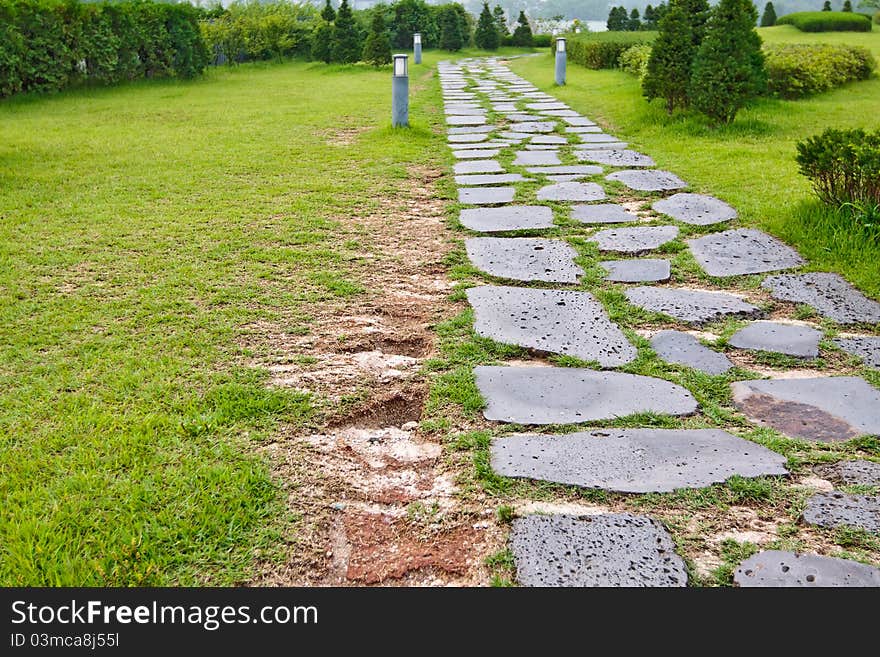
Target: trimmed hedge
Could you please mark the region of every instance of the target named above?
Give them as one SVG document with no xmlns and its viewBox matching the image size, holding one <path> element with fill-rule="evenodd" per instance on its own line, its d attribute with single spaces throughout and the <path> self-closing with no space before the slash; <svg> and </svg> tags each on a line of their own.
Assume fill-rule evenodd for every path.
<svg viewBox="0 0 880 657">
<path fill-rule="evenodd" d="M 877 63 L 870 51 L 863 47 L 823 44 L 790 44 L 765 47 L 765 65 L 768 76 L 769 89 L 772 94 L 785 98 L 797 98 L 827 91 L 850 82 L 869 78 L 877 68 Z"/>
<path fill-rule="evenodd" d="M 870 32 L 872 28 L 871 20 L 866 16 L 852 12 L 835 12 L 819 11 L 817 12 L 797 12 L 780 17 L 777 21 L 777 25 L 789 24 L 804 32 L 852 31 L 863 32 Z"/>
<path fill-rule="evenodd" d="M 57 91 L 73 85 L 86 83 L 109 84 L 146 77 L 177 77 L 191 78 L 202 73 L 207 63 L 207 52 L 198 27 L 199 10 L 188 4 L 157 4 L 141 1 L 112 4 L 82 4 L 74 0 L 4 0 L 0 6 L 0 98 L 18 93 Z"/>
<path fill-rule="evenodd" d="M 533 47 L 551 47 L 552 39 L 552 35 L 548 34 L 533 34 Z"/>
<path fill-rule="evenodd" d="M 656 32 L 605 32 L 590 34 L 584 37 L 576 37 L 568 36 L 567 41 L 567 58 L 573 62 L 592 69 L 601 69 L 618 68 L 620 61 L 620 57 L 625 51 L 638 44 L 648 44 L 656 38 Z"/>
</svg>

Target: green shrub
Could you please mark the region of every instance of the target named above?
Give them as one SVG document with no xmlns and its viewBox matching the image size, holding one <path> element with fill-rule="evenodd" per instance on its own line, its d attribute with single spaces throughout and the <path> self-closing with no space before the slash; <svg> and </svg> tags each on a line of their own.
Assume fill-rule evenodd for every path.
<svg viewBox="0 0 880 657">
<path fill-rule="evenodd" d="M 880 205 L 880 129 L 870 133 L 862 129 L 845 130 L 827 129 L 820 135 L 811 137 L 797 144 L 797 161 L 800 173 L 810 179 L 816 194 L 825 203 L 838 206 L 849 204 L 859 207 Z"/>
<path fill-rule="evenodd" d="M 776 24 L 780 25 L 789 24 L 804 32 L 850 31 L 869 32 L 872 28 L 870 19 L 864 15 L 848 12 L 818 11 L 820 12 L 798 12 L 786 15 L 777 19 Z"/>
<path fill-rule="evenodd" d="M 619 62 L 619 66 L 622 70 L 637 75 L 641 80 L 645 76 L 649 59 L 652 51 L 652 46 L 649 44 L 638 44 L 627 49 L 620 55 Z"/>
<path fill-rule="evenodd" d="M 535 47 L 551 47 L 552 43 L 552 35 L 548 34 L 534 34 L 532 38 L 533 44 L 531 44 Z"/>
<path fill-rule="evenodd" d="M 567 56 L 570 61 L 592 69 L 600 69 L 615 68 L 619 66 L 620 57 L 624 51 L 638 44 L 652 42 L 656 37 L 656 32 L 604 32 L 602 33 L 591 33 L 584 36 L 569 36 L 567 40 Z"/>
<path fill-rule="evenodd" d="M 764 47 L 769 90 L 772 94 L 785 98 L 797 98 L 827 91 L 852 81 L 868 79 L 878 66 L 870 51 L 862 47 L 825 44 L 789 44 Z"/>
</svg>

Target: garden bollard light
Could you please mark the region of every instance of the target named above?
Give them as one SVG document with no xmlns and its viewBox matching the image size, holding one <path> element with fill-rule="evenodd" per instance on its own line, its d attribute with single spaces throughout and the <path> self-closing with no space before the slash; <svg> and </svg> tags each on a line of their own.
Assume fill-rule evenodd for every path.
<svg viewBox="0 0 880 657">
<path fill-rule="evenodd" d="M 565 85 L 566 73 L 566 42 L 565 38 L 557 38 L 556 43 L 555 68 L 555 83 L 560 86 Z"/>
<path fill-rule="evenodd" d="M 392 101 L 392 127 L 408 127 L 408 55 L 404 54 L 395 54 L 393 58 Z"/>
<path fill-rule="evenodd" d="M 422 64 L 422 52 L 421 33 L 414 33 L 413 39 L 414 49 L 414 64 Z"/>
</svg>

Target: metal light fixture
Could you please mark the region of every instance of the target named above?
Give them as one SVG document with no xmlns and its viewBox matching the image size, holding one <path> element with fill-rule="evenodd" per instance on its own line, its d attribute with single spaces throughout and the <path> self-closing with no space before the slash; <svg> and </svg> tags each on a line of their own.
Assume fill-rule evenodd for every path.
<svg viewBox="0 0 880 657">
<path fill-rule="evenodd" d="M 404 54 L 394 54 L 393 59 L 392 98 L 392 127 L 406 127 L 409 125 L 408 120 L 408 55 Z"/>
<path fill-rule="evenodd" d="M 566 75 L 566 42 L 565 38 L 559 37 L 556 41 L 555 70 L 555 83 L 560 86 L 565 85 Z"/>
<path fill-rule="evenodd" d="M 413 37 L 414 51 L 414 64 L 422 64 L 422 48 L 421 33 L 414 33 Z"/>
</svg>

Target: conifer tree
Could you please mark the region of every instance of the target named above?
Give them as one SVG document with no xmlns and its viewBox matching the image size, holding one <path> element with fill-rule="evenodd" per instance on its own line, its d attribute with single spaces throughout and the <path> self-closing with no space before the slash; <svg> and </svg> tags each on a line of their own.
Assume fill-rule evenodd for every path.
<svg viewBox="0 0 880 657">
<path fill-rule="evenodd" d="M 325 21 L 329 23 L 333 23 L 336 18 L 336 13 L 330 1 L 331 0 L 326 0 L 325 5 L 321 12 L 321 18 Z"/>
<path fill-rule="evenodd" d="M 496 5 L 493 10 L 493 17 L 496 23 L 496 27 L 501 38 L 510 35 L 504 10 L 500 5 Z"/>
<path fill-rule="evenodd" d="M 533 34 L 529 23 L 524 11 L 520 11 L 516 28 L 515 28 L 512 41 L 514 46 L 533 47 Z"/>
<path fill-rule="evenodd" d="M 767 2 L 764 9 L 760 22 L 760 27 L 768 27 L 776 25 L 777 16 L 772 2 Z"/>
<path fill-rule="evenodd" d="M 479 48 L 487 50 L 496 50 L 499 45 L 500 39 L 495 21 L 487 2 L 484 2 L 482 11 L 479 17 L 474 37 L 475 41 L 475 45 Z"/>
<path fill-rule="evenodd" d="M 667 112 L 671 114 L 676 107 L 684 108 L 688 106 L 688 91 L 690 83 L 694 53 L 692 27 L 681 5 L 673 2 L 659 24 L 659 34 L 653 46 L 647 65 L 647 71 L 642 83 L 643 93 L 649 101 L 659 97 L 665 100 Z"/>
<path fill-rule="evenodd" d="M 439 44 L 440 48 L 452 52 L 460 50 L 464 45 L 464 35 L 462 34 L 460 17 L 455 7 L 447 4 L 439 7 L 438 11 L 437 20 L 439 32 Z"/>
<path fill-rule="evenodd" d="M 850 0 L 845 0 L 842 7 L 842 11 L 845 12 L 853 12 L 853 8 L 852 4 Z"/>
<path fill-rule="evenodd" d="M 657 24 L 657 20 L 655 15 L 655 11 L 652 5 L 648 4 L 645 9 L 643 17 L 643 29 L 648 30 L 656 30 Z"/>
<path fill-rule="evenodd" d="M 351 63 L 359 61 L 363 50 L 361 42 L 360 34 L 347 0 L 342 0 L 336 16 L 333 30 L 332 49 L 332 60 L 342 63 Z"/>
<path fill-rule="evenodd" d="M 610 10 L 606 25 L 607 29 L 610 31 L 625 31 L 627 27 L 628 16 L 624 7 L 614 7 Z"/>
<path fill-rule="evenodd" d="M 633 8 L 630 14 L 628 19 L 627 26 L 628 31 L 639 31 L 641 28 L 640 14 L 637 8 Z"/>
<path fill-rule="evenodd" d="M 378 5 L 373 11 L 373 16 L 371 24 L 370 33 L 366 39 L 362 55 L 362 59 L 366 62 L 378 67 L 391 62 L 392 57 L 390 36 L 386 28 L 383 13 L 384 6 Z"/>
<path fill-rule="evenodd" d="M 322 61 L 329 64 L 332 60 L 333 35 L 334 29 L 332 24 L 322 20 L 315 30 L 312 37 L 311 56 L 314 60 Z"/>
<path fill-rule="evenodd" d="M 822 11 L 828 11 L 828 12 L 832 11 L 830 0 L 825 0 L 824 5 L 823 3 Z"/>
</svg>

